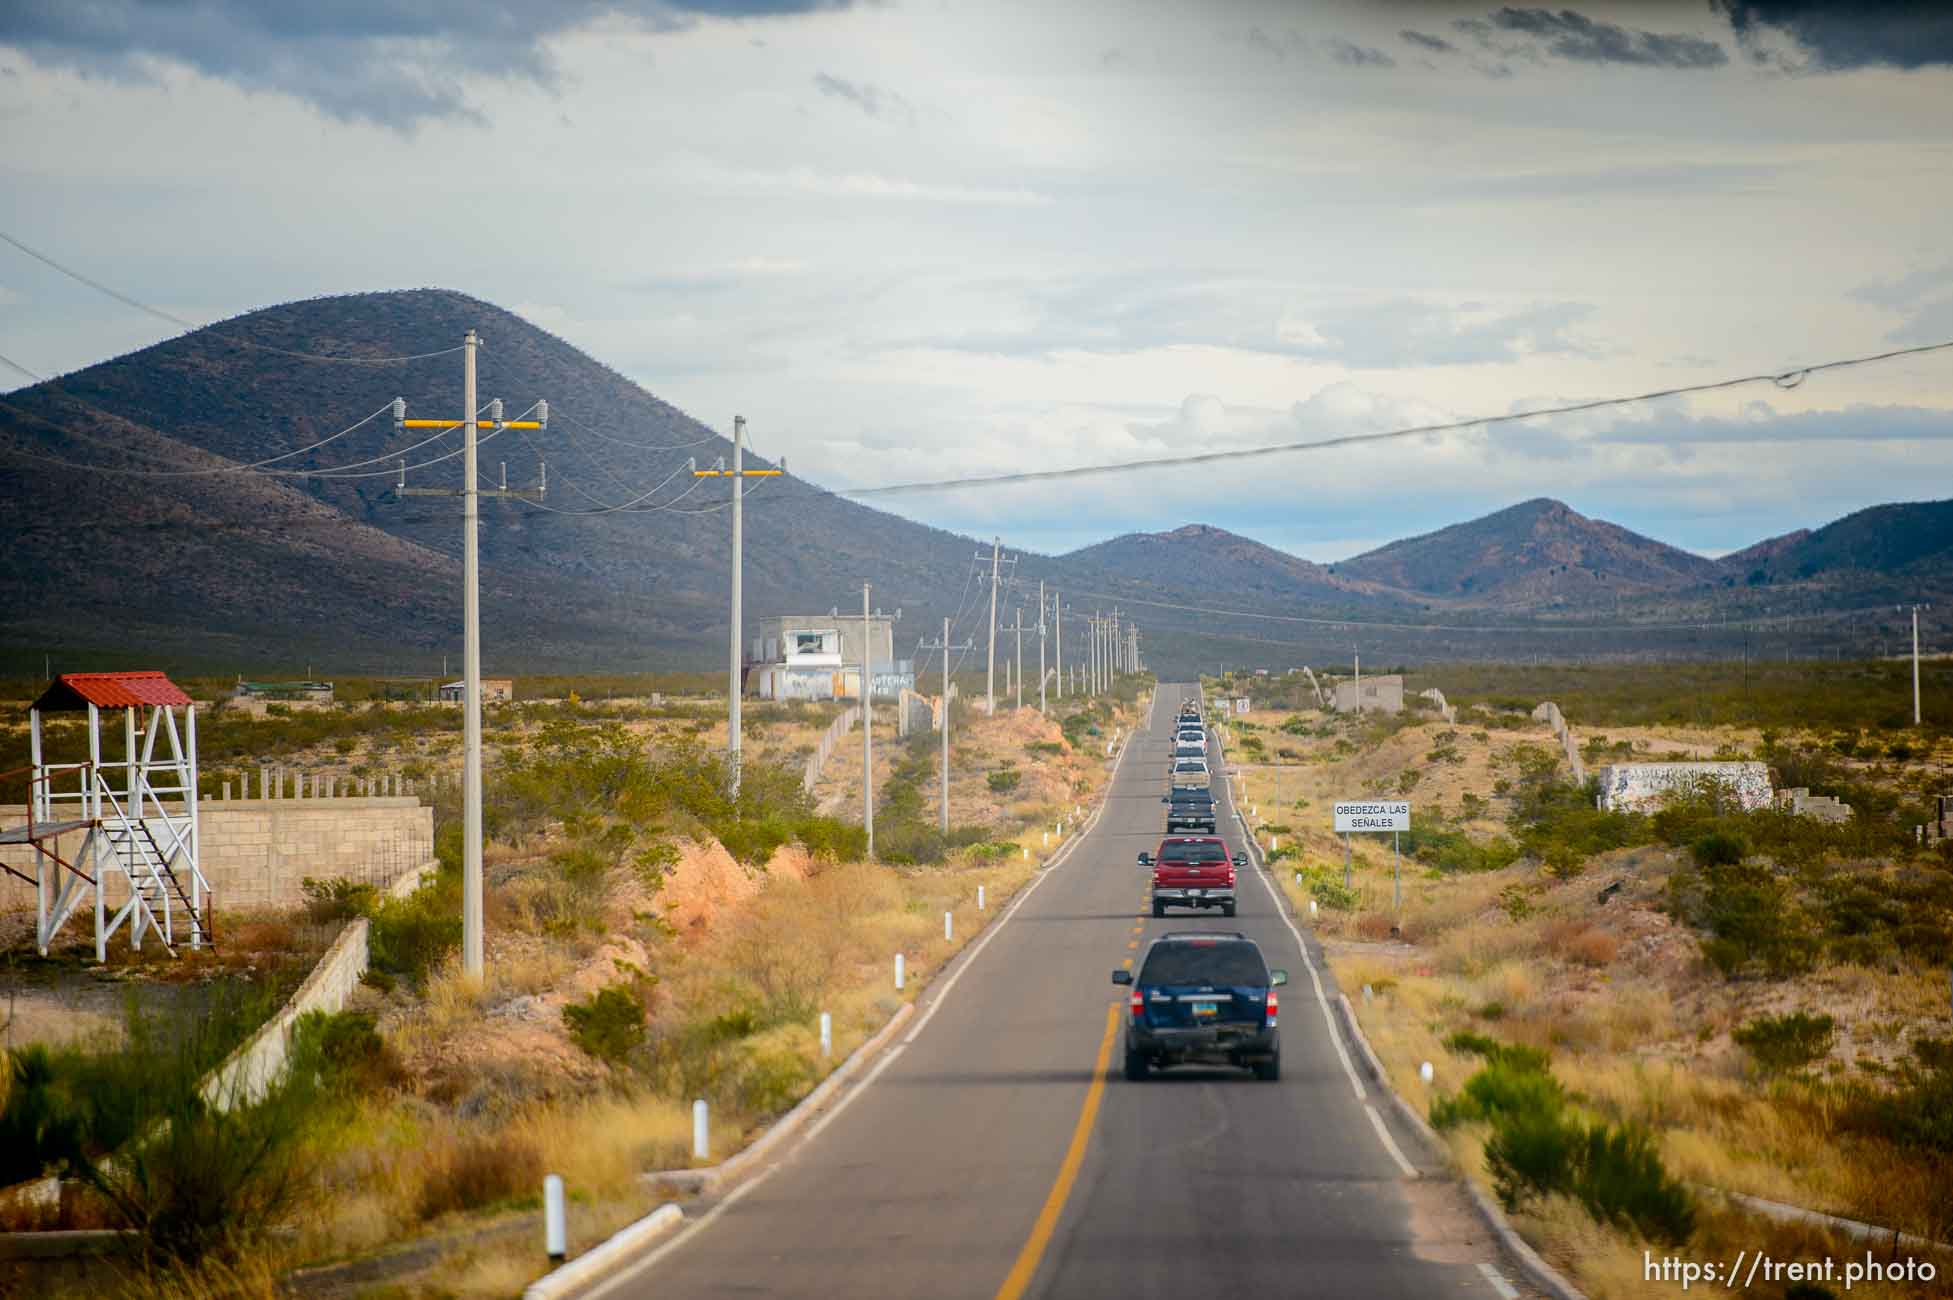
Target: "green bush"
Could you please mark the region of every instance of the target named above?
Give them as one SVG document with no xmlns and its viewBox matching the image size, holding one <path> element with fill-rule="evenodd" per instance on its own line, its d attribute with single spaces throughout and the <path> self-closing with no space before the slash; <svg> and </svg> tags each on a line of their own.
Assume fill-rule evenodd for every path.
<svg viewBox="0 0 1953 1300">
<path fill-rule="evenodd" d="M 1772 1074 L 1802 1069 L 1829 1055 L 1835 1034 L 1835 1021 L 1827 1014 L 1812 1014 L 1800 1011 L 1777 1016 L 1761 1016 L 1735 1029 L 1732 1034 L 1733 1040 L 1747 1051 L 1760 1067 Z"/>
<path fill-rule="evenodd" d="M 1651 1133 L 1636 1125 L 1615 1127 L 1597 1123 L 1586 1130 L 1576 1157 L 1571 1190 L 1596 1221 L 1632 1226 L 1648 1239 L 1673 1245 L 1686 1241 L 1693 1232 L 1695 1215 L 1693 1200 L 1685 1186 L 1667 1174 Z"/>
<path fill-rule="evenodd" d="M 369 949 L 371 964 L 384 973 L 419 982 L 461 945 L 462 933 L 460 869 L 449 870 L 443 867 L 406 898 L 383 898 L 372 907 Z"/>
<path fill-rule="evenodd" d="M 1914 1040 L 1909 1058 L 1899 1064 L 1897 1088 L 1888 1093 L 1857 1090 L 1843 1113 L 1843 1124 L 1849 1130 L 1870 1134 L 1903 1147 L 1926 1150 L 1953 1158 L 1953 1041 L 1925 1037 Z"/>
<path fill-rule="evenodd" d="M 574 1041 L 587 1053 L 614 1066 L 622 1064 L 644 1041 L 646 1034 L 644 1006 L 634 986 L 626 983 L 610 985 L 597 991 L 584 1001 L 563 1007 L 563 1019 Z"/>
<path fill-rule="evenodd" d="M 1686 1188 L 1667 1174 L 1650 1133 L 1637 1126 L 1587 1125 L 1570 1113 L 1569 1097 L 1551 1075 L 1546 1053 L 1464 1030 L 1447 1039 L 1447 1048 L 1484 1057 L 1488 1063 L 1471 1077 L 1455 1098 L 1439 1098 L 1431 1107 L 1431 1123 L 1441 1128 L 1472 1120 L 1491 1125 L 1484 1152 L 1495 1190 L 1507 1209 L 1516 1210 L 1530 1197 L 1563 1194 L 1574 1196 L 1597 1222 L 1631 1226 L 1649 1239 L 1675 1244 L 1687 1239 L 1693 1230 L 1694 1206 Z"/>
<path fill-rule="evenodd" d="M 373 885 L 344 878 L 322 880 L 306 877 L 300 882 L 308 918 L 317 925 L 367 914 L 371 910 L 378 892 Z"/>
<path fill-rule="evenodd" d="M 289 1068 L 296 1073 L 309 1072 L 322 1095 L 345 1098 L 368 1097 L 385 1089 L 399 1086 L 407 1076 L 398 1056 L 379 1033 L 373 1013 L 352 1011 L 329 1013 L 314 1011 L 302 1014 L 294 1024 Z"/>
<path fill-rule="evenodd" d="M 989 773 L 986 778 L 987 787 L 995 794 L 1008 794 L 1016 790 L 1022 782 L 1022 774 L 1013 767 L 1008 766 Z"/>
</svg>

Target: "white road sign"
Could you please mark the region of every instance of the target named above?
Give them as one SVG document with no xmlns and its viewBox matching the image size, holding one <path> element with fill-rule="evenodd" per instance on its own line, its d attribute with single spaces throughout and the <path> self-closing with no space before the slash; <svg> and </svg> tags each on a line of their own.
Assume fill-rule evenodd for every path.
<svg viewBox="0 0 1953 1300">
<path fill-rule="evenodd" d="M 1410 830 L 1410 802 L 1395 800 L 1376 800 L 1372 801 L 1338 801 L 1333 804 L 1334 831 L 1341 834 L 1354 833 L 1398 832 Z"/>
</svg>

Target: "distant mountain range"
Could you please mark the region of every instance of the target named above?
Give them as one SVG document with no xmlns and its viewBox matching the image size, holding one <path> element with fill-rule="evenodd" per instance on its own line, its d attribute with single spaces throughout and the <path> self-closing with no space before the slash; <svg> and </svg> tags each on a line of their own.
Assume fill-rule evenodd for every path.
<svg viewBox="0 0 1953 1300">
<path fill-rule="evenodd" d="M 727 521 L 723 480 L 691 480 L 684 458 L 708 465 L 731 449 L 722 437 L 571 346 L 498 307 L 453 292 L 422 290 L 322 298 L 264 309 L 0 398 L 0 666 L 38 673 L 46 651 L 68 668 L 137 662 L 204 671 L 424 672 L 459 649 L 459 502 L 392 494 L 397 459 L 427 462 L 460 446 L 445 434 L 412 451 L 386 415 L 305 451 L 401 395 L 413 416 L 453 416 L 459 400 L 458 357 L 353 365 L 304 358 L 409 356 L 453 347 L 469 327 L 484 334 L 479 399 L 504 398 L 511 418 L 540 397 L 555 410 L 546 434 L 504 433 L 482 446 L 483 481 L 528 486 L 550 471 L 546 510 L 506 500 L 482 503 L 484 641 L 490 671 L 589 671 L 720 664 L 724 652 Z M 1807 652 L 1873 653 L 1896 616 L 1862 612 L 1877 604 L 1953 598 L 1953 501 L 1879 506 L 1712 561 L 1540 498 L 1324 567 L 1205 524 L 1118 537 L 1062 556 L 1023 555 L 1015 568 L 1021 594 L 1043 578 L 1077 612 L 1121 607 L 1140 624 L 1149 661 L 1176 676 L 1221 662 L 1278 665 L 1363 654 L 1407 660 L 1535 654 L 1647 657 L 1732 653 L 1732 637 L 1674 624 L 1777 620 Z M 962 614 L 960 640 L 985 608 L 971 539 L 868 508 L 787 475 L 753 488 L 746 516 L 746 616 L 858 606 L 865 579 L 879 608 L 904 611 L 897 641 L 939 634 L 941 617 Z M 270 459 L 265 471 L 352 466 L 350 476 L 325 479 L 235 471 Z M 413 485 L 453 485 L 458 456 L 408 475 Z"/>
</svg>

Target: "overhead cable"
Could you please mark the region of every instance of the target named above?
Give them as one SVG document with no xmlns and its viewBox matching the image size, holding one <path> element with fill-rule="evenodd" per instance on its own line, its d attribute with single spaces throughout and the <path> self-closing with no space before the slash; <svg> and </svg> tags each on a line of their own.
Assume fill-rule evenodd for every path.
<svg viewBox="0 0 1953 1300">
<path fill-rule="evenodd" d="M 71 268 L 4 231 L 0 231 L 0 240 L 60 273 L 134 309 L 189 330 L 203 330 L 236 345 L 301 360 L 325 363 L 378 365 L 405 363 L 449 355 L 462 351 L 462 346 L 415 354 L 375 357 L 334 356 L 282 348 L 245 339 L 187 319 L 148 304 Z"/>
<path fill-rule="evenodd" d="M 1343 435 L 1331 438 L 1062 468 L 836 489 L 811 488 L 788 496 L 813 494 L 857 498 L 1054 481 L 1319 451 L 1510 423 L 1548 416 L 1571 414 L 1768 382 L 1785 389 L 1799 387 L 1813 374 L 1953 349 L 1952 340 L 1776 371 L 1627 395 L 1574 402 L 1516 412 L 1425 424 L 1378 432 Z"/>
</svg>

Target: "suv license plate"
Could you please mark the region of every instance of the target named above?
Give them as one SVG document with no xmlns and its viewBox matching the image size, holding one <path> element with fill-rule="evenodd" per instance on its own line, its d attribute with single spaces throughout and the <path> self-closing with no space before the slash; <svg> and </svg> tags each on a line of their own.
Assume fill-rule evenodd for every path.
<svg viewBox="0 0 1953 1300">
<path fill-rule="evenodd" d="M 1204 889 L 1194 888 L 1187 891 L 1187 896 L 1196 898 L 1204 896 Z"/>
<path fill-rule="evenodd" d="M 1217 1013 L 1217 1002 L 1196 1002 L 1191 1004 L 1192 1015 L 1197 1018 L 1204 1017 L 1214 1017 Z"/>
</svg>

